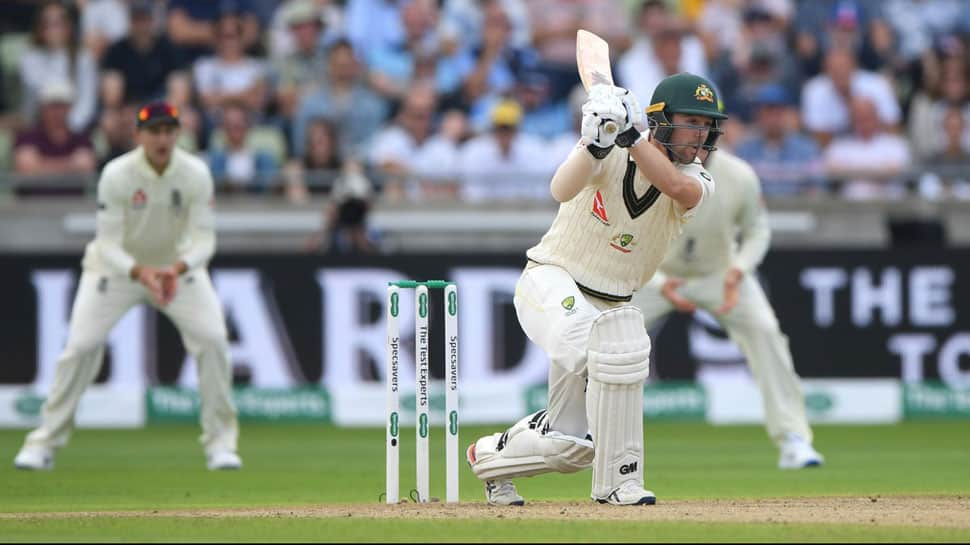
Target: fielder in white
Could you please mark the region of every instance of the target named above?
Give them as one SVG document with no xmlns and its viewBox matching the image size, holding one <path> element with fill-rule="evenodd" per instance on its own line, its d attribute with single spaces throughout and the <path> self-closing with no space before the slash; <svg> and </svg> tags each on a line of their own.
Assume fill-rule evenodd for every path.
<svg viewBox="0 0 970 545">
<path fill-rule="evenodd" d="M 475 475 L 485 482 L 486 500 L 492 505 L 523 505 L 511 479 L 553 471 L 570 473 L 592 466 L 591 497 L 598 502 L 619 505 L 654 504 L 655 494 L 644 488 L 643 445 L 643 387 L 649 368 L 650 342 L 639 309 L 628 304 L 634 291 L 650 279 L 682 225 L 713 189 L 713 181 L 696 157 L 700 149 L 712 149 L 721 131 L 717 124 L 727 117 L 718 110 L 712 84 L 703 78 L 682 72 L 659 83 L 645 117 L 634 96 L 624 89 L 600 84 L 591 87 L 584 107 L 580 143 L 558 169 L 551 182 L 551 194 L 561 204 L 553 224 L 541 241 L 527 252 L 528 263 L 517 285 L 514 303 L 521 326 L 531 340 L 543 348 L 550 357 L 548 407 L 522 419 L 504 432 L 482 437 L 468 447 L 466 457 Z M 611 135 L 603 128 L 610 120 L 621 128 Z"/>
<path fill-rule="evenodd" d="M 823 457 L 812 448 L 812 433 L 806 418 L 803 395 L 794 368 L 787 338 L 781 331 L 776 317 L 754 273 L 769 248 L 770 232 L 761 196 L 760 181 L 752 168 L 742 159 L 718 149 L 705 162 L 705 166 L 718 182 L 718 193 L 695 216 L 685 228 L 651 280 L 635 294 L 632 303 L 642 311 L 648 331 L 660 318 L 673 311 L 692 312 L 698 307 L 712 313 L 741 349 L 762 394 L 768 434 L 780 449 L 779 467 L 785 470 L 822 465 Z"/>
<path fill-rule="evenodd" d="M 174 322 L 188 350 L 198 363 L 203 444 L 209 469 L 238 469 L 243 464 L 236 453 L 238 430 L 236 412 L 231 396 L 231 376 L 227 332 L 221 307 L 205 267 L 215 251 L 213 211 L 213 181 L 206 163 L 175 146 L 179 125 L 177 109 L 165 103 L 151 103 L 138 111 L 138 148 L 106 164 L 99 181 L 96 238 L 87 246 L 82 264 L 83 269 L 72 310 L 67 343 L 58 361 L 54 381 L 42 410 L 42 424 L 28 435 L 14 462 L 17 469 L 52 470 L 55 449 L 66 445 L 73 428 L 76 409 L 83 393 L 96 376 L 102 363 L 105 340 L 112 327 L 131 307 L 148 302 Z"/>
</svg>

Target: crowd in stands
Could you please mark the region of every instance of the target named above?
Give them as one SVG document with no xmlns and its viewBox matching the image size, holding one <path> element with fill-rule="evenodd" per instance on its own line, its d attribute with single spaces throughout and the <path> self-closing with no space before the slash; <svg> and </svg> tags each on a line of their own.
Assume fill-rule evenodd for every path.
<svg viewBox="0 0 970 545">
<path fill-rule="evenodd" d="M 768 198 L 829 194 L 847 199 L 970 198 L 970 0 L 86 0 L 58 1 L 6 0 L 0 31 L 0 167 L 26 184 L 38 176 L 95 176 L 101 165 L 134 146 L 134 110 L 146 101 L 164 98 L 179 109 L 183 130 L 180 145 L 207 158 L 221 190 L 281 194 L 295 203 L 335 191 L 351 195 L 364 210 L 370 196 L 416 202 L 455 198 L 468 201 L 548 199 L 546 185 L 553 171 L 578 140 L 579 108 L 585 98 L 575 67 L 575 30 L 583 27 L 604 37 L 611 46 L 615 79 L 647 104 L 658 80 L 685 70 L 707 77 L 719 88 L 729 120 L 720 145 L 749 160 L 761 175 Z"/>
</svg>

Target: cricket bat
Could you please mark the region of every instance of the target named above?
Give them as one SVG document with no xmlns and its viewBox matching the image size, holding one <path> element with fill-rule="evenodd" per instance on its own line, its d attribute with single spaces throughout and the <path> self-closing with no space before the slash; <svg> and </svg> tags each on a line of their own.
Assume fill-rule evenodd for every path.
<svg viewBox="0 0 970 545">
<path fill-rule="evenodd" d="M 604 84 L 613 85 L 613 81 L 610 63 L 608 43 L 600 37 L 593 33 L 579 28 L 576 39 L 576 55 L 578 72 L 584 88 L 588 92 L 591 86 L 597 84 Z M 604 130 L 609 133 L 615 133 L 618 128 L 615 122 L 610 121 L 605 124 Z"/>
</svg>

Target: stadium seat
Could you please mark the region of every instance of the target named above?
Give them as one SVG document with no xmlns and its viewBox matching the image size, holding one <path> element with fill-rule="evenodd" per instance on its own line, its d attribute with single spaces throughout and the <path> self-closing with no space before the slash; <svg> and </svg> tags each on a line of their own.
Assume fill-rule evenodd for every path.
<svg viewBox="0 0 970 545">
<path fill-rule="evenodd" d="M 30 37 L 29 33 L 5 33 L 0 36 L 0 73 L 2 77 L 0 84 L 3 88 L 2 94 L 7 98 L 7 108 L 15 108 L 19 107 L 22 90 L 20 76 L 19 60 L 28 47 Z"/>
<path fill-rule="evenodd" d="M 11 170 L 13 165 L 13 146 L 15 137 L 12 130 L 0 127 L 0 172 L 7 172 Z"/>
</svg>

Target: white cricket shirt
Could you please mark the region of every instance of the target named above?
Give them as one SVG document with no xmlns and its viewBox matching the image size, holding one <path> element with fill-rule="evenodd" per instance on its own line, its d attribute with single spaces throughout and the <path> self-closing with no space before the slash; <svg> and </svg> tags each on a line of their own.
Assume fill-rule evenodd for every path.
<svg viewBox="0 0 970 545">
<path fill-rule="evenodd" d="M 615 148 L 601 163 L 597 171 L 575 197 L 561 204 L 551 227 L 538 244 L 527 251 L 527 257 L 535 263 L 556 265 L 565 269 L 585 293 L 608 300 L 625 301 L 652 277 L 673 239 L 680 233 L 683 223 L 706 199 L 706 195 L 713 191 L 713 181 L 699 162 L 677 166 L 681 172 L 698 180 L 703 188 L 702 201 L 689 211 L 654 187 L 642 174 L 626 149 Z"/>
<path fill-rule="evenodd" d="M 764 258 L 770 242 L 770 230 L 762 198 L 759 178 L 751 166 L 741 159 L 723 150 L 718 150 L 712 154 L 705 166 L 718 183 L 717 195 L 707 201 L 684 228 L 682 234 L 672 245 L 670 251 L 660 266 L 660 271 L 666 275 L 678 277 L 697 277 L 725 271 L 736 266 L 746 273 L 752 272 Z"/>
<path fill-rule="evenodd" d="M 213 211 L 213 179 L 205 162 L 180 148 L 175 148 L 169 165 L 160 176 L 149 164 L 141 146 L 111 161 L 104 167 L 98 185 L 98 208 L 96 216 L 96 238 L 87 245 L 82 263 L 84 269 L 107 274 L 128 275 L 135 264 L 153 266 L 170 266 L 182 259 L 190 269 L 205 266 L 215 251 L 215 237 Z"/>
</svg>

